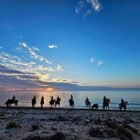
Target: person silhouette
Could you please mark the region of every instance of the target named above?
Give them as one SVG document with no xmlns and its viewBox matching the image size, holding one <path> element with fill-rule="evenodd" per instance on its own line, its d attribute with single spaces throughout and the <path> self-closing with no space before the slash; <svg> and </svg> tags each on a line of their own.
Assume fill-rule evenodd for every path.
<svg viewBox="0 0 140 140">
<path fill-rule="evenodd" d="M 73 100 L 73 96 L 71 94 L 70 99 Z"/>
<path fill-rule="evenodd" d="M 36 97 L 34 96 L 32 100 L 32 107 L 34 107 L 36 103 Z"/>
<path fill-rule="evenodd" d="M 41 108 L 43 108 L 44 101 L 44 97 L 42 95 L 40 103 L 41 104 Z"/>
<path fill-rule="evenodd" d="M 15 96 L 14 94 L 12 100 L 15 100 Z"/>
<path fill-rule="evenodd" d="M 124 99 L 122 97 L 121 101 L 121 105 L 124 106 Z"/>
</svg>

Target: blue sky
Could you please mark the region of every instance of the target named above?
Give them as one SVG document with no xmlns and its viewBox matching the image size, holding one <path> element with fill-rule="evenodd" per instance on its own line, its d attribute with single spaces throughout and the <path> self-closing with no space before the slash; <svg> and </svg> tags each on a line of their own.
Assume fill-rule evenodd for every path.
<svg viewBox="0 0 140 140">
<path fill-rule="evenodd" d="M 10 86 L 14 87 L 19 86 L 27 86 L 27 82 L 32 86 L 45 86 L 47 82 L 58 83 L 62 83 L 93 86 L 128 87 L 140 87 L 140 73 L 139 75 L 140 67 L 140 42 L 139 38 L 140 34 L 140 7 L 139 9 L 140 1 L 138 0 L 111 0 L 109 1 L 101 0 L 28 0 L 1 0 L 0 4 L 0 72 L 1 86 Z M 7 82 L 11 77 L 16 84 Z"/>
</svg>

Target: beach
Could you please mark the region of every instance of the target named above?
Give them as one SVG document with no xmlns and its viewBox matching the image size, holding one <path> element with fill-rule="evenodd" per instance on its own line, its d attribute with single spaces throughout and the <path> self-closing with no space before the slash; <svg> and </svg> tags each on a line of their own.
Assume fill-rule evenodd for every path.
<svg viewBox="0 0 140 140">
<path fill-rule="evenodd" d="M 38 108 L 37 109 L 27 108 L 17 108 L 11 107 L 13 108 L 0 108 L 0 140 L 94 140 L 104 139 L 107 140 L 140 140 L 140 111 L 102 111 L 104 110 L 95 111 L 88 109 L 66 109 L 62 108 L 58 109 L 52 108 L 53 109 L 47 108 L 42 109 Z"/>
</svg>

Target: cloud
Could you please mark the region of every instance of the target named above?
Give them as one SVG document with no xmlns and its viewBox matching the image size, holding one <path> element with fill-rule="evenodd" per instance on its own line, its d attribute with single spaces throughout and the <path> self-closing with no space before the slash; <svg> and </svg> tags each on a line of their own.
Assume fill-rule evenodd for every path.
<svg viewBox="0 0 140 140">
<path fill-rule="evenodd" d="M 4 47 L 0 46 L 0 50 L 1 49 Z"/>
<path fill-rule="evenodd" d="M 98 0 L 85 0 L 92 5 L 92 9 L 93 9 L 97 12 L 99 12 L 101 9 L 101 5 Z"/>
<path fill-rule="evenodd" d="M 98 66 L 100 66 L 104 64 L 104 61 L 100 60 L 96 59 L 98 58 L 92 57 L 90 59 L 91 64 L 92 63 L 94 63 Z"/>
<path fill-rule="evenodd" d="M 84 5 L 84 1 L 79 1 L 78 5 L 76 6 L 75 11 L 78 15 L 83 8 L 85 4 Z"/>
<path fill-rule="evenodd" d="M 91 57 L 90 60 L 91 64 L 92 63 L 94 62 L 96 58 Z"/>
<path fill-rule="evenodd" d="M 97 62 L 97 66 L 100 66 L 104 64 L 104 62 L 100 60 L 98 61 Z"/>
<path fill-rule="evenodd" d="M 61 65 L 57 65 L 56 68 L 57 71 L 64 71 Z"/>
<path fill-rule="evenodd" d="M 90 15 L 94 12 L 99 12 L 101 9 L 101 5 L 98 0 L 82 0 L 81 2 L 80 0 L 75 8 L 75 12 L 76 14 L 80 14 L 80 12 L 83 16 L 83 18 L 84 18 Z"/>
<path fill-rule="evenodd" d="M 28 46 L 25 42 L 21 42 L 18 44 L 22 47 L 27 49 L 30 55 L 30 57 L 39 61 L 44 62 L 48 64 L 52 64 L 52 62 L 51 62 L 46 58 L 36 53 L 36 51 L 32 48 Z"/>
<path fill-rule="evenodd" d="M 32 47 L 33 50 L 37 51 L 41 50 L 40 49 L 36 47 Z"/>
<path fill-rule="evenodd" d="M 58 48 L 58 46 L 53 44 L 51 44 L 47 46 L 49 47 L 47 48 L 51 49 Z"/>
</svg>

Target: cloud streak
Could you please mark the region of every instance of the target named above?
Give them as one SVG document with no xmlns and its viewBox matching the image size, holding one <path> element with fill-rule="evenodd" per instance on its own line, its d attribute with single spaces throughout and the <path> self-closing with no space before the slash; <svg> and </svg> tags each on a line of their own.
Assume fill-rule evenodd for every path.
<svg viewBox="0 0 140 140">
<path fill-rule="evenodd" d="M 96 10 L 94 11 L 99 12 L 101 9 L 101 5 L 98 0 L 86 0 L 87 2 L 91 4 L 93 10 Z"/>
<path fill-rule="evenodd" d="M 24 42 L 20 42 L 19 45 L 22 47 L 27 49 L 29 54 L 30 54 L 30 57 L 39 61 L 44 62 L 48 64 L 52 64 L 52 62 L 51 62 L 46 58 L 36 53 L 34 49 L 30 47 Z"/>
<path fill-rule="evenodd" d="M 53 44 L 51 44 L 47 46 L 49 47 L 47 48 L 51 49 L 58 48 L 58 46 Z"/>
<path fill-rule="evenodd" d="M 92 57 L 90 59 L 91 64 L 92 63 L 94 63 L 98 66 L 100 66 L 104 64 L 104 61 L 100 60 L 96 59 L 98 58 Z"/>
</svg>

